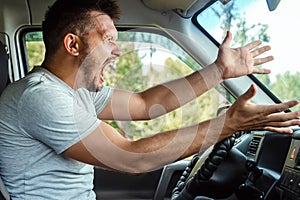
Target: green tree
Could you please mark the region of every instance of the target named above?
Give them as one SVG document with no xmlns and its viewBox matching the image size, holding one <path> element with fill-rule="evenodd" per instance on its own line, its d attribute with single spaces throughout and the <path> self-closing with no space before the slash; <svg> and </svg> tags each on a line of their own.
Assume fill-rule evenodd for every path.
<svg viewBox="0 0 300 200">
<path fill-rule="evenodd" d="M 298 92 L 295 93 L 295 91 L 300 91 L 300 81 L 299 83 L 300 76 L 300 72 L 297 72 L 293 74 L 292 75 L 290 71 L 287 71 L 283 74 L 277 74 L 276 76 L 276 80 L 271 86 L 272 91 L 276 94 L 277 94 L 279 99 L 283 101 L 285 101 L 293 99 L 300 99 L 300 93 Z M 300 105 L 297 105 L 297 106 L 293 108 L 293 110 L 297 110 L 300 109 Z M 292 89 L 287 89 L 287 88 L 291 88 Z"/>
<path fill-rule="evenodd" d="M 234 32 L 234 36 L 232 46 L 242 46 L 248 43 L 258 39 L 264 42 L 270 42 L 270 37 L 267 32 L 269 27 L 267 24 L 258 23 L 256 24 L 248 24 L 245 16 L 236 9 L 235 1 L 231 1 L 228 5 L 220 7 L 217 9 L 213 9 L 213 11 L 217 17 L 219 17 L 221 21 L 221 30 L 223 30 L 224 37 L 228 29 L 233 32 Z M 271 87 L 271 81 L 269 76 L 263 75 L 257 74 L 259 75 L 255 75 L 259 80 L 269 88 Z M 260 65 L 256 67 L 261 67 Z"/>
</svg>

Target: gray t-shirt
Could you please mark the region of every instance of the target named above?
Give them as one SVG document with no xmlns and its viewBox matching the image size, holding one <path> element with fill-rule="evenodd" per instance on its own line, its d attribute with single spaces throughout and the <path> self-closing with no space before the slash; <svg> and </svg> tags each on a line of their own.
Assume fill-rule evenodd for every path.
<svg viewBox="0 0 300 200">
<path fill-rule="evenodd" d="M 96 198 L 93 189 L 93 178 L 94 172 L 93 166 L 65 157 L 61 153 L 80 140 L 88 135 L 99 126 L 101 122 L 97 117 L 97 115 L 107 103 L 112 93 L 113 89 L 105 86 L 98 92 L 90 92 L 85 89 L 79 89 L 75 91 L 58 78 L 45 69 L 37 66 L 31 73 L 24 78 L 8 86 L 0 98 L 0 174 L 7 188 L 11 195 L 12 199 L 47 200 L 68 199 L 84 200 Z"/>
</svg>

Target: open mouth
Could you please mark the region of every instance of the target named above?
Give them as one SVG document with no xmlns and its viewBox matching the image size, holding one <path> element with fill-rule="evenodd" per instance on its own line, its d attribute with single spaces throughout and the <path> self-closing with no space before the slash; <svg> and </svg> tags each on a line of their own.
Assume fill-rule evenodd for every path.
<svg viewBox="0 0 300 200">
<path fill-rule="evenodd" d="M 100 81 L 103 82 L 105 81 L 104 76 L 104 68 L 106 67 L 103 67 L 100 74 Z"/>
<path fill-rule="evenodd" d="M 104 63 L 101 70 L 100 75 L 100 81 L 103 83 L 105 80 L 104 75 L 104 71 L 106 67 L 110 65 L 114 65 L 115 63 L 115 58 L 108 58 Z"/>
</svg>

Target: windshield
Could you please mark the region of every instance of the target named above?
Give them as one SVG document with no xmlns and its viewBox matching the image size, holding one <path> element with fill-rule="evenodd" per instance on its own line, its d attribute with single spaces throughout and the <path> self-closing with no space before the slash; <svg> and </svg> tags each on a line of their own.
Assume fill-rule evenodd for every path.
<svg viewBox="0 0 300 200">
<path fill-rule="evenodd" d="M 268 54 L 274 55 L 274 61 L 259 67 L 267 68 L 273 71 L 268 75 L 255 75 L 277 98 L 283 101 L 294 99 L 300 100 L 300 80 L 298 53 L 299 44 L 298 39 L 300 32 L 296 20 L 300 18 L 300 13 L 298 9 L 300 2 L 291 0 L 281 1 L 276 10 L 269 12 L 266 0 L 254 0 L 250 1 L 240 0 L 233 0 L 225 5 L 217 1 L 202 11 L 196 16 L 197 22 L 213 39 L 217 43 L 221 43 L 227 30 L 230 30 L 233 34 L 234 38 L 232 42 L 232 46 L 240 46 L 257 39 L 263 40 L 263 44 L 269 44 L 272 49 Z M 293 110 L 300 109 L 297 105 Z"/>
</svg>

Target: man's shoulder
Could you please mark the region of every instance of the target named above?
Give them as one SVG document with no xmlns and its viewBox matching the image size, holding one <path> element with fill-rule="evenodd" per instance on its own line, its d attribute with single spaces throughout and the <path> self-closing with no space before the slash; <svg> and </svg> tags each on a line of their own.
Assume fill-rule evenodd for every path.
<svg viewBox="0 0 300 200">
<path fill-rule="evenodd" d="M 8 109 L 16 109 L 19 113 L 24 111 L 33 110 L 37 111 L 50 110 L 56 107 L 62 106 L 66 106 L 66 104 L 73 104 L 73 95 L 72 90 L 58 82 L 50 79 L 46 77 L 41 73 L 30 73 L 23 78 L 18 80 L 12 83 L 5 89 L 0 98 L 0 106 L 4 107 Z"/>
</svg>

